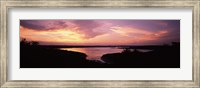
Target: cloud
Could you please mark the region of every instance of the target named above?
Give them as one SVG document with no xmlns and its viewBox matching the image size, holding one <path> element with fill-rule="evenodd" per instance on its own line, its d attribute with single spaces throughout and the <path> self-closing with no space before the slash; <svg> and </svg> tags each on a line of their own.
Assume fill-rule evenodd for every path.
<svg viewBox="0 0 200 88">
<path fill-rule="evenodd" d="M 49 30 L 58 29 L 62 29 L 68 27 L 68 26 L 65 21 L 61 20 L 52 20 L 54 21 L 50 20 L 20 20 L 20 25 L 27 28 L 35 30 Z"/>
<path fill-rule="evenodd" d="M 57 42 L 81 42 L 83 40 L 82 37 L 83 35 L 77 33 L 69 30 L 60 30 L 62 29 L 58 30 L 44 31 L 30 30 L 26 29 L 28 28 L 20 27 L 21 33 L 20 31 L 20 36 L 21 38 L 25 38 L 32 41 L 37 41 L 50 42 L 48 41 Z"/>
<path fill-rule="evenodd" d="M 105 32 L 101 31 L 97 31 L 102 29 L 99 29 L 105 24 L 103 23 L 99 23 L 98 21 L 90 20 L 76 20 L 71 22 L 73 23 L 78 27 L 77 30 L 79 32 L 84 34 L 85 36 L 83 37 L 88 38 L 93 38 L 99 35 L 101 35 Z"/>
<path fill-rule="evenodd" d="M 20 22 L 20 26 L 22 26 L 29 29 L 34 30 L 40 31 L 51 30 L 55 30 L 62 29 L 69 30 L 80 33 L 80 34 L 84 34 L 83 38 L 91 38 L 95 37 L 104 33 L 105 32 L 95 30 L 99 28 L 104 24 L 102 22 L 101 24 L 95 21 L 91 20 L 21 20 Z"/>
<path fill-rule="evenodd" d="M 124 36 L 132 36 L 145 35 L 152 33 L 151 32 L 144 30 L 134 28 L 126 27 L 111 27 L 111 30 L 114 32 Z"/>
<path fill-rule="evenodd" d="M 131 27 L 122 27 L 116 26 L 118 27 L 112 27 L 111 30 L 115 33 L 112 33 L 112 36 L 115 36 L 116 40 L 117 39 L 123 40 L 123 42 L 119 41 L 119 42 L 127 44 L 132 44 L 141 43 L 147 41 L 159 41 L 163 39 L 164 37 L 164 40 L 169 33 L 169 31 L 167 30 L 165 30 L 151 31 L 139 29 Z M 122 39 L 127 39 L 125 40 Z M 114 40 L 113 38 L 112 40 Z M 111 36 L 111 33 L 110 34 Z"/>
</svg>

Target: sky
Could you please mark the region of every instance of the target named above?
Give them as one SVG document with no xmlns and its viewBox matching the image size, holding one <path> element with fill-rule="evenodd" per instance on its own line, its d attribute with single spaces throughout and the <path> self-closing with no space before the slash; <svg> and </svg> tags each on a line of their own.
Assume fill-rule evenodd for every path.
<svg viewBox="0 0 200 88">
<path fill-rule="evenodd" d="M 152 45 L 169 44 L 172 42 L 180 42 L 180 20 L 117 20 L 113 19 L 115 20 L 20 20 L 20 39 L 24 38 L 29 41 L 36 41 L 40 43 L 42 45 Z"/>
</svg>

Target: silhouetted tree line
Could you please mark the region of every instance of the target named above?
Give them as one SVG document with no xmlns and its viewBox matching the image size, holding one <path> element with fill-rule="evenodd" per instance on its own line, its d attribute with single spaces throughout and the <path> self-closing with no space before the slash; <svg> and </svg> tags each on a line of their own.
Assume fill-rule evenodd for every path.
<svg viewBox="0 0 200 88">
<path fill-rule="evenodd" d="M 33 41 L 28 41 L 24 38 L 20 41 L 20 45 L 23 46 L 38 46 L 39 44 L 39 42 Z"/>
</svg>

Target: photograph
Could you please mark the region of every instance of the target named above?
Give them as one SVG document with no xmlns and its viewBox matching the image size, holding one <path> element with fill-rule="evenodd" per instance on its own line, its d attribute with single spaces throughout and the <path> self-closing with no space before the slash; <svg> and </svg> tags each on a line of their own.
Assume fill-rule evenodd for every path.
<svg viewBox="0 0 200 88">
<path fill-rule="evenodd" d="M 157 20 L 121 19 L 58 19 L 21 19 L 19 24 L 20 36 L 20 68 L 180 68 L 180 20 L 168 19 L 170 20 L 162 20 L 155 19 Z"/>
</svg>

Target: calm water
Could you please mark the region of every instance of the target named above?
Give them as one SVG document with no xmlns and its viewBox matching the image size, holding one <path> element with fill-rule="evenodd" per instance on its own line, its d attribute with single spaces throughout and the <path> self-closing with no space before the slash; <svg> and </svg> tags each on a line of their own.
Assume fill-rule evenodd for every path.
<svg viewBox="0 0 200 88">
<path fill-rule="evenodd" d="M 87 55 L 87 59 L 90 60 L 100 60 L 101 62 L 101 58 L 104 54 L 115 53 L 120 53 L 124 50 L 121 48 L 119 48 L 115 47 L 117 48 L 111 47 L 104 47 L 98 48 L 100 47 L 94 48 L 95 47 L 91 48 L 59 48 L 62 50 L 74 51 L 79 52 L 85 53 Z M 137 49 L 142 52 L 147 52 L 152 50 Z"/>
<path fill-rule="evenodd" d="M 104 48 L 59 48 L 62 50 L 75 51 L 85 53 L 87 55 L 87 59 L 90 60 L 101 60 L 101 56 L 105 54 L 112 53 L 116 53 L 124 51 L 122 50 L 124 49 L 115 48 L 111 48 L 108 47 Z"/>
</svg>

